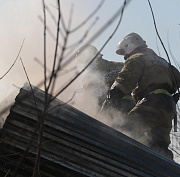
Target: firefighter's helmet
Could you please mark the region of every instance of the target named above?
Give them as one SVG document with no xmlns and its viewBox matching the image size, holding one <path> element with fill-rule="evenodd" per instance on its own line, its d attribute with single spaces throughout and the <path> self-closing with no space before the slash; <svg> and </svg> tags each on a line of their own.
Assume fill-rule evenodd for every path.
<svg viewBox="0 0 180 177">
<path fill-rule="evenodd" d="M 141 46 L 147 46 L 146 43 L 147 42 L 143 40 L 138 34 L 134 33 L 131 33 L 129 34 L 122 39 L 118 44 L 116 49 L 116 53 L 120 55 L 126 55 L 131 53 L 132 51 Z"/>
<path fill-rule="evenodd" d="M 74 58 L 79 59 L 80 59 L 79 62 L 81 63 L 85 63 L 89 62 L 87 60 L 93 59 L 96 55 L 96 58 L 99 58 L 103 56 L 100 52 L 98 55 L 98 51 L 99 52 L 95 46 L 88 44 L 83 46 L 76 52 L 76 57 Z"/>
</svg>

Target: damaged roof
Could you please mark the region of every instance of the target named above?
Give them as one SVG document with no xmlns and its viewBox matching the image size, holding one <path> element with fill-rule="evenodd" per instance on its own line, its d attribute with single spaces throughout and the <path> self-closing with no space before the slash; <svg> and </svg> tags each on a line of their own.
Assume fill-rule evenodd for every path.
<svg viewBox="0 0 180 177">
<path fill-rule="evenodd" d="M 155 152 L 143 145 L 95 119 L 89 116 L 69 105 L 57 99 L 55 99 L 51 104 L 45 120 L 44 127 L 40 172 L 42 177 L 57 177 L 61 176 L 66 177 L 82 176 L 95 177 L 116 177 L 123 176 L 127 177 L 140 176 L 145 177 L 156 176 L 160 177 L 163 176 L 180 177 L 180 165 L 169 159 Z M 34 134 L 37 123 L 37 111 L 42 112 L 44 105 L 44 92 L 36 87 L 33 87 L 33 92 L 35 96 L 37 107 L 35 105 L 33 96 L 29 86 L 26 83 L 17 96 L 15 103 L 11 108 L 10 113 L 7 118 L 3 128 L 0 132 L 0 156 L 0 176 L 4 176 L 8 173 L 8 177 L 16 175 L 17 177 L 32 176 L 35 160 L 37 141 L 37 133 Z M 27 154 L 25 154 L 29 144 L 31 144 Z M 25 158 L 19 168 L 17 168 L 23 158 Z M 31 138 L 33 141 L 30 143 Z"/>
</svg>

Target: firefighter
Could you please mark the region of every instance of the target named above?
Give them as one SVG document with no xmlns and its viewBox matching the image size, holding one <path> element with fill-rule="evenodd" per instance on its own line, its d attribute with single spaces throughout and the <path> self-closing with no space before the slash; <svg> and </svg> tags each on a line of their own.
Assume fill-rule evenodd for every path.
<svg viewBox="0 0 180 177">
<path fill-rule="evenodd" d="M 137 33 L 131 33 L 125 37 L 118 43 L 116 51 L 117 55 L 124 55 L 125 63 L 123 68 L 116 79 L 114 84 L 110 91 L 110 96 L 113 97 L 118 95 L 122 98 L 123 96 L 132 92 L 133 96 L 136 100 L 137 104 L 128 114 L 125 119 L 125 122 L 121 128 L 126 131 L 132 137 L 138 141 L 171 159 L 173 159 L 173 154 L 168 148 L 170 141 L 170 133 L 172 126 L 172 121 L 176 113 L 176 103 L 173 98 L 172 94 L 178 90 L 177 85 L 180 85 L 180 73 L 175 67 L 170 65 L 166 60 L 158 56 L 152 49 L 148 48 L 145 41 Z"/>
<path fill-rule="evenodd" d="M 123 62 L 119 62 L 109 61 L 102 58 L 102 54 L 98 52 L 97 48 L 92 45 L 88 44 L 83 46 L 76 52 L 76 54 L 75 61 L 78 68 L 78 72 L 82 70 L 92 59 L 96 56 L 95 60 L 92 62 L 82 75 L 80 80 L 81 88 L 83 89 L 83 93 L 82 98 L 84 101 L 93 100 L 95 105 L 98 106 L 98 110 L 100 109 L 103 103 L 106 98 L 108 91 L 113 83 L 118 74 L 121 70 L 123 66 Z M 93 97 L 95 99 L 90 99 Z"/>
</svg>

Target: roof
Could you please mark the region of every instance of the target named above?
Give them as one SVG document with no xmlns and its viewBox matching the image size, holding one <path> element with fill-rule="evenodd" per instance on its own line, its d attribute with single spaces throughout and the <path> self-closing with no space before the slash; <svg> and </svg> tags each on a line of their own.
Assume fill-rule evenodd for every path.
<svg viewBox="0 0 180 177">
<path fill-rule="evenodd" d="M 163 176 L 180 177 L 180 165 L 169 159 L 155 152 L 143 145 L 130 138 L 116 130 L 87 115 L 71 106 L 57 99 L 56 98 L 50 106 L 50 110 L 46 117 L 44 126 L 43 143 L 41 157 L 41 167 L 40 165 L 41 176 L 46 177 L 57 177 L 61 176 L 66 177 L 76 176 L 103 177 L 117 177 L 121 176 L 130 177 L 136 176 L 141 177 L 156 176 L 160 177 Z M 32 176 L 35 158 L 37 142 L 37 134 L 35 134 L 28 153 L 25 155 L 25 150 L 26 150 L 35 128 L 37 124 L 37 110 L 39 112 L 43 110 L 44 97 L 44 92 L 36 87 L 33 87 L 33 91 L 36 97 L 37 109 L 35 108 L 34 99 L 27 83 L 20 91 L 16 98 L 15 104 L 11 108 L 10 113 L 7 118 L 4 126 L 0 133 L 1 142 L 0 151 L 1 156 L 0 161 L 0 176 L 5 176 L 8 172 L 8 176 L 13 176 L 22 157 L 25 156 L 24 160 L 17 172 L 17 177 Z"/>
</svg>

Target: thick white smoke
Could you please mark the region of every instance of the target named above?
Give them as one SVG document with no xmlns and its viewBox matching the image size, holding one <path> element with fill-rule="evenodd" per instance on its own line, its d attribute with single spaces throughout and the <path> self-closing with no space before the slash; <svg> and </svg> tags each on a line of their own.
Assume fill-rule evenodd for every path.
<svg viewBox="0 0 180 177">
<path fill-rule="evenodd" d="M 74 90 L 77 92 L 74 101 L 74 106 L 80 110 L 106 124 L 114 128 L 118 129 L 119 125 L 122 123 L 123 119 L 123 115 L 118 111 L 114 109 L 110 111 L 111 113 L 111 117 L 108 113 L 106 114 L 100 114 L 100 111 L 102 104 L 99 103 L 99 98 L 102 97 L 104 102 L 106 98 L 108 91 L 110 88 L 110 86 L 107 86 L 106 79 L 109 77 L 111 77 L 112 73 L 116 73 L 116 76 L 120 69 L 117 71 L 113 68 L 109 68 L 102 72 L 99 71 L 97 66 L 96 65 L 96 60 L 100 59 L 101 58 L 96 58 L 93 62 L 78 78 L 75 82 L 74 86 Z M 85 66 L 95 55 L 94 51 L 90 49 L 89 48 L 85 50 L 75 58 L 75 63 L 77 67 L 77 69 L 76 74 L 80 72 Z"/>
</svg>

